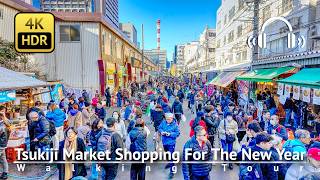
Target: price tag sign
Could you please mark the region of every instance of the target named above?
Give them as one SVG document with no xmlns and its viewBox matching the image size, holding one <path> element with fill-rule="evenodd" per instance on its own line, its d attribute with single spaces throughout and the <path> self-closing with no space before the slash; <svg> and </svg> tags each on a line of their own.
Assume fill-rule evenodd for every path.
<svg viewBox="0 0 320 180">
<path fill-rule="evenodd" d="M 17 52 L 28 53 L 51 53 L 54 49 L 54 24 L 55 26 L 54 19 L 54 14 L 48 13 L 40 12 L 42 13 L 18 13 L 15 17 L 15 35 L 14 40 L 15 48 Z"/>
</svg>

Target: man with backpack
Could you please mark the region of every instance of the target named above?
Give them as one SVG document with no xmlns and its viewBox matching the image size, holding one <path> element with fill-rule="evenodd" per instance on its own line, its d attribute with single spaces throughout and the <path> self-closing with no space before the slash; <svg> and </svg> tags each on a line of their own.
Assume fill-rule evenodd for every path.
<svg viewBox="0 0 320 180">
<path fill-rule="evenodd" d="M 190 140 L 188 140 L 184 146 L 183 153 L 183 161 L 186 161 L 182 164 L 182 168 L 184 179 L 185 180 L 209 180 L 210 178 L 210 172 L 212 169 L 212 164 L 208 163 L 186 163 L 189 161 L 194 161 L 193 156 L 186 156 L 186 153 L 194 154 L 195 152 L 199 153 L 204 154 L 204 161 L 212 161 L 213 159 L 212 146 L 210 142 L 207 138 L 207 133 L 205 129 L 201 126 L 197 126 L 194 130 L 195 133 Z"/>
<path fill-rule="evenodd" d="M 110 152 L 110 155 L 111 161 L 115 161 L 117 156 L 116 154 L 116 150 L 120 148 L 122 149 L 123 147 L 123 141 L 120 135 L 116 132 L 115 131 L 115 126 L 116 120 L 113 118 L 108 118 L 106 121 L 107 128 L 102 129 L 98 136 L 97 141 L 97 151 L 100 152 L 106 152 L 106 151 Z M 106 175 L 104 179 L 107 180 L 113 180 L 115 179 L 117 175 L 118 165 L 117 163 L 105 163 L 101 165 L 104 169 Z"/>
<path fill-rule="evenodd" d="M 272 115 L 271 117 L 270 124 L 267 130 L 268 134 L 274 134 L 282 138 L 282 140 L 286 141 L 288 138 L 287 129 L 283 126 L 279 124 L 279 117 L 276 115 Z"/>
<path fill-rule="evenodd" d="M 144 128 L 145 124 L 143 119 L 142 118 L 138 118 L 135 122 L 135 124 L 134 128 L 130 131 L 129 135 L 130 141 L 130 146 L 129 148 L 130 152 L 134 153 L 135 152 L 140 152 L 147 151 L 147 134 Z M 144 180 L 145 178 L 145 172 L 146 164 L 144 163 L 133 163 L 131 166 L 130 174 L 131 180 L 135 180 L 139 179 L 140 180 Z"/>
</svg>

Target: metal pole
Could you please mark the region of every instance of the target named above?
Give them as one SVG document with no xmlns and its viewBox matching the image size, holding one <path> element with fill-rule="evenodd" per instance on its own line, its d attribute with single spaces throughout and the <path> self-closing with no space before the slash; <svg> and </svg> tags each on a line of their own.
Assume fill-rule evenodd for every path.
<svg viewBox="0 0 320 180">
<path fill-rule="evenodd" d="M 253 3 L 253 8 L 254 6 L 253 13 L 253 37 L 258 37 L 259 23 L 259 6 L 260 0 L 254 0 Z M 252 49 L 252 53 L 250 67 L 250 71 L 252 71 L 253 67 L 253 63 L 258 57 L 258 46 L 254 45 Z M 248 101 L 249 101 L 251 97 L 250 96 L 252 88 L 252 84 L 253 83 L 249 82 L 249 88 L 248 97 Z"/>
<path fill-rule="evenodd" d="M 142 23 L 141 27 L 142 31 L 142 36 L 141 34 L 142 38 L 142 81 L 144 81 L 144 27 Z"/>
</svg>

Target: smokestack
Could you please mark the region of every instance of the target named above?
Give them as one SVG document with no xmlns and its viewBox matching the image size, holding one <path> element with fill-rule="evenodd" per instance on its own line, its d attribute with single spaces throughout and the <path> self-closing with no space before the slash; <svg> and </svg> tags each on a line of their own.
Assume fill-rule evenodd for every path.
<svg viewBox="0 0 320 180">
<path fill-rule="evenodd" d="M 160 19 L 158 19 L 157 22 L 157 49 L 160 50 Z"/>
</svg>

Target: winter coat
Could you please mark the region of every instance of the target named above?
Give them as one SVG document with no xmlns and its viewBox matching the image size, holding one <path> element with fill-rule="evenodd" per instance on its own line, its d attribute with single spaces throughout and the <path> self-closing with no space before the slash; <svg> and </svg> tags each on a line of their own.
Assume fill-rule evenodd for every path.
<svg viewBox="0 0 320 180">
<path fill-rule="evenodd" d="M 172 106 L 172 112 L 175 114 L 185 114 L 183 112 L 182 103 L 178 101 L 174 101 L 173 105 Z"/>
<path fill-rule="evenodd" d="M 287 170 L 288 169 L 286 164 L 284 163 L 279 163 L 275 165 L 278 166 L 279 166 L 279 170 L 276 174 L 278 175 L 278 179 L 280 180 L 285 179 L 285 177 Z M 278 152 L 273 146 L 270 150 L 271 150 L 272 154 L 272 158 L 274 161 L 278 161 L 280 160 Z"/>
<path fill-rule="evenodd" d="M 189 125 L 191 129 L 190 134 L 189 133 L 190 137 L 194 136 L 194 128 L 192 127 L 201 126 L 206 130 L 206 133 L 207 131 L 208 133 L 207 128 L 205 121 L 201 120 L 199 120 L 197 125 L 194 125 L 195 119 L 194 119 L 190 121 Z"/>
<path fill-rule="evenodd" d="M 292 140 L 288 140 L 284 143 L 282 147 L 285 148 L 287 147 L 287 149 L 292 148 L 292 153 L 294 152 L 303 153 L 307 153 L 307 149 L 305 145 L 306 144 L 304 144 L 298 139 L 294 139 Z"/>
<path fill-rule="evenodd" d="M 95 113 L 98 117 L 100 119 L 104 120 L 106 116 L 106 110 L 102 107 L 103 108 L 98 109 L 100 108 L 95 108 Z"/>
<path fill-rule="evenodd" d="M 213 115 L 206 115 L 204 121 L 206 125 L 208 132 L 209 135 L 214 135 L 216 133 L 216 129 L 218 128 L 220 122 L 218 117 L 214 117 Z"/>
<path fill-rule="evenodd" d="M 167 103 L 163 103 L 162 106 L 163 112 L 166 113 L 170 113 L 171 112 L 170 107 Z"/>
<path fill-rule="evenodd" d="M 74 168 L 73 177 L 82 176 L 84 177 L 87 176 L 87 172 L 84 163 L 74 163 Z M 82 152 L 82 153 L 86 151 L 86 147 L 83 140 L 81 138 L 77 138 L 77 152 Z M 65 168 L 64 164 L 58 164 L 59 174 L 59 180 L 64 180 L 65 178 L 64 176 L 65 172 Z M 63 153 L 64 145 L 65 141 L 62 141 L 59 146 L 59 152 L 58 159 L 61 161 L 63 161 Z"/>
<path fill-rule="evenodd" d="M 239 178 L 241 180 L 245 179 L 249 179 L 251 180 L 252 178 L 258 180 L 278 180 L 278 176 L 277 172 L 274 171 L 274 167 L 275 165 L 270 163 L 262 164 L 257 164 L 251 163 L 253 164 L 240 164 L 239 169 L 240 169 Z M 264 150 L 256 145 L 251 147 L 245 148 L 245 149 L 248 153 L 250 148 L 252 152 L 261 152 L 268 153 L 269 151 Z M 246 158 L 248 157 L 242 157 L 242 152 L 238 153 L 238 155 L 239 161 L 249 161 L 251 160 Z M 246 173 L 253 174 L 257 174 L 253 172 L 255 172 L 256 170 L 259 175 L 258 175 L 260 178 L 250 176 Z M 252 169 L 252 173 L 248 172 L 247 168 L 250 166 L 254 167 Z M 271 157 L 270 161 L 274 161 L 274 160 L 271 155 Z M 262 160 L 262 158 L 260 157 L 261 159 L 259 160 Z M 241 159 L 244 158 L 246 159 Z"/>
<path fill-rule="evenodd" d="M 184 98 L 184 94 L 182 90 L 180 89 L 177 94 L 177 95 L 180 101 L 181 100 Z"/>
<path fill-rule="evenodd" d="M 87 135 L 88 137 L 87 138 L 89 141 L 89 147 L 90 147 L 95 151 L 97 151 L 97 143 L 99 136 L 101 132 L 101 129 L 95 131 L 93 130 L 91 130 Z"/>
<path fill-rule="evenodd" d="M 28 110 L 26 114 L 26 118 L 29 122 L 30 121 L 29 114 L 31 112 L 37 112 L 39 115 L 44 116 L 45 116 L 44 112 L 39 108 L 37 107 L 33 107 L 29 109 Z"/>
<path fill-rule="evenodd" d="M 147 139 L 147 134 L 143 127 L 135 127 L 130 131 L 129 135 L 132 146 L 134 146 L 135 152 L 140 152 L 147 151 L 147 142 L 146 137 Z"/>
<path fill-rule="evenodd" d="M 132 111 L 132 106 L 130 105 L 125 108 L 124 117 L 125 120 L 128 120 Z"/>
<path fill-rule="evenodd" d="M 79 127 L 83 125 L 83 122 L 82 115 L 81 111 L 79 111 L 72 109 L 68 114 L 68 120 L 67 118 L 68 123 L 68 127 L 73 127 L 77 129 Z"/>
<path fill-rule="evenodd" d="M 2 148 L 6 148 L 7 146 L 7 145 L 9 138 L 10 133 L 8 128 L 6 126 L 4 122 L 2 122 L 4 121 L 0 122 L 0 149 Z"/>
<path fill-rule="evenodd" d="M 90 118 L 90 114 L 87 109 L 84 108 L 82 111 L 82 114 L 83 124 L 90 123 L 91 125 Z"/>
<path fill-rule="evenodd" d="M 170 136 L 162 135 L 162 144 L 165 145 L 174 145 L 176 144 L 176 140 L 179 135 L 180 135 L 180 131 L 176 121 L 174 119 L 169 125 L 165 120 L 160 124 L 159 129 L 159 133 L 166 132 L 170 133 Z"/>
<path fill-rule="evenodd" d="M 115 130 L 121 137 L 123 139 L 126 137 L 127 133 L 124 121 L 122 120 L 120 120 L 119 124 L 117 121 L 115 124 Z"/>
<path fill-rule="evenodd" d="M 83 125 L 77 128 L 79 129 L 77 129 L 78 133 L 77 134 L 79 138 L 83 139 L 85 143 L 89 140 L 87 140 L 87 135 L 90 131 L 90 127 L 87 125 L 85 124 Z"/>
<path fill-rule="evenodd" d="M 189 159 L 186 159 L 186 154 L 185 156 L 186 150 L 187 149 L 192 149 L 191 153 L 196 152 L 206 152 L 204 161 L 212 161 L 213 159 L 213 155 L 212 150 L 211 152 L 212 147 L 211 143 L 208 141 L 204 144 L 201 147 L 195 137 L 194 135 L 190 140 L 188 140 L 184 146 L 183 152 L 183 156 L 182 156 L 184 161 L 194 161 L 192 157 L 192 156 L 187 157 Z M 212 169 L 212 164 L 208 163 L 197 163 L 191 164 L 187 163 L 183 163 L 182 165 L 182 169 L 184 178 L 184 180 L 190 180 L 192 176 L 192 175 L 199 176 L 208 176 L 210 172 Z"/>
<path fill-rule="evenodd" d="M 55 127 L 62 127 L 64 124 L 64 120 L 66 119 L 66 115 L 61 109 L 57 108 L 53 111 L 51 111 L 47 112 L 46 117 L 48 119 L 54 123 L 55 125 Z"/>
<path fill-rule="evenodd" d="M 270 124 L 267 130 L 268 134 L 272 134 L 272 130 L 276 130 L 276 133 L 275 134 L 280 137 L 284 140 L 288 140 L 288 136 L 286 128 L 284 126 L 280 125 L 279 124 L 274 126 Z"/>
<path fill-rule="evenodd" d="M 233 119 L 230 123 L 228 122 L 227 121 L 228 120 L 221 120 L 218 128 L 219 134 L 219 138 L 222 140 L 226 140 L 226 130 L 231 132 L 231 134 L 237 135 L 238 131 L 238 125 L 236 121 L 234 120 Z M 225 127 L 225 123 L 226 121 L 226 126 Z"/>
<path fill-rule="evenodd" d="M 190 104 L 194 105 L 195 103 L 195 94 L 190 93 L 189 98 Z"/>
<path fill-rule="evenodd" d="M 50 125 L 49 121 L 45 118 L 46 117 L 41 116 L 38 121 L 32 121 L 29 126 L 30 141 L 36 138 L 37 138 L 39 143 L 39 146 L 45 146 L 50 144 L 51 143 L 51 139 L 48 133 L 49 133 Z"/>
<path fill-rule="evenodd" d="M 319 169 L 313 166 L 309 163 L 303 163 L 299 164 L 295 163 L 290 166 L 286 174 L 285 179 L 286 180 L 295 180 L 310 179 L 306 177 L 307 175 L 316 174 L 316 173 L 319 174 Z"/>
<path fill-rule="evenodd" d="M 158 127 L 164 119 L 164 113 L 161 109 L 161 111 L 153 110 L 151 112 L 151 119 L 154 123 L 154 127 Z"/>
<path fill-rule="evenodd" d="M 111 160 L 116 160 L 117 155 L 116 154 L 116 150 L 119 148 L 123 148 L 123 141 L 120 135 L 114 131 L 110 129 L 105 129 L 104 127 L 98 135 L 97 142 L 97 150 L 98 152 L 102 151 L 106 151 L 106 150 L 110 152 L 110 156 Z M 111 149 L 107 149 L 108 141 L 108 140 L 111 136 Z"/>
<path fill-rule="evenodd" d="M 107 89 L 105 93 L 105 97 L 108 99 L 112 98 L 111 97 L 111 94 L 109 89 Z"/>
</svg>

